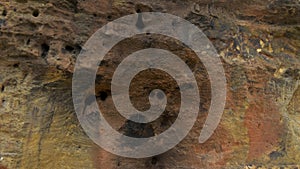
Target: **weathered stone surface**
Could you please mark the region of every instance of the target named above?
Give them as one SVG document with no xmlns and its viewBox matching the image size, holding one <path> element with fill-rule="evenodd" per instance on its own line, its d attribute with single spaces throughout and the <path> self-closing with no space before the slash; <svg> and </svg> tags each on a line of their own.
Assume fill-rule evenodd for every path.
<svg viewBox="0 0 300 169">
<path fill-rule="evenodd" d="M 300 5 L 298 0 L 274 0 L 270 1 L 256 0 L 251 1 L 233 0 L 198 1 L 194 0 L 183 1 L 175 0 L 171 1 L 97 0 L 18 0 L 14 1 L 2 0 L 0 6 L 0 168 L 126 168 L 286 168 L 300 168 L 300 58 Z M 165 12 L 182 17 L 201 28 L 212 42 L 222 58 L 227 80 L 227 102 L 221 122 L 213 136 L 205 144 L 199 144 L 197 139 L 208 112 L 210 100 L 210 85 L 205 68 L 192 51 L 174 39 L 158 35 L 139 35 L 122 41 L 109 52 L 100 67 L 96 82 L 97 99 L 105 117 L 116 130 L 127 134 L 126 121 L 114 108 L 110 92 L 110 81 L 117 65 L 132 52 L 149 47 L 165 49 L 171 51 L 185 61 L 194 73 L 198 83 L 201 96 L 200 112 L 195 126 L 181 143 L 171 150 L 159 156 L 147 159 L 131 159 L 115 156 L 96 146 L 85 134 L 81 128 L 73 108 L 71 94 L 71 81 L 76 57 L 84 44 L 95 31 L 110 21 L 129 14 L 148 11 Z M 133 105 L 141 111 L 149 108 L 148 95 L 151 90 L 158 87 L 164 90 L 168 98 L 168 105 L 163 115 L 151 124 L 154 134 L 159 134 L 168 128 L 175 120 L 180 106 L 180 95 L 177 84 L 169 75 L 157 70 L 148 70 L 140 73 L 132 83 L 130 91 Z"/>
</svg>

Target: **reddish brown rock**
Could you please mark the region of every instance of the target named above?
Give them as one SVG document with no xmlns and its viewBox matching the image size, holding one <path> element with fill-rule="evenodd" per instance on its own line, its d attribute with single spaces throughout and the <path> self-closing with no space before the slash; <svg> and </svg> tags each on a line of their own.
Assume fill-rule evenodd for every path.
<svg viewBox="0 0 300 169">
<path fill-rule="evenodd" d="M 0 155 L 3 159 L 0 163 L 0 168 L 63 168 L 230 168 L 295 168 L 300 165 L 300 124 L 299 108 L 300 92 L 300 55 L 299 2 L 295 0 L 288 1 L 282 0 L 263 1 L 259 0 L 250 1 L 236 0 L 171 1 L 99 0 L 43 0 L 39 1 L 19 0 L 14 1 L 2 0 L 0 6 Z M 110 93 L 110 80 L 117 65 L 132 52 L 145 48 L 154 47 L 169 50 L 180 57 L 193 71 L 198 82 L 201 98 L 200 110 L 197 122 L 186 138 L 171 150 L 158 156 L 145 159 L 130 159 L 117 156 L 103 150 L 93 143 L 82 130 L 75 114 L 71 96 L 72 76 L 76 59 L 84 44 L 94 32 L 110 21 L 129 14 L 148 11 L 169 13 L 184 18 L 202 29 L 216 48 L 222 59 L 227 79 L 227 95 L 226 106 L 220 124 L 210 139 L 202 145 L 197 140 L 206 118 L 210 103 L 210 84 L 205 68 L 190 49 L 173 39 L 156 35 L 141 35 L 130 38 L 118 44 L 105 58 L 99 69 L 95 89 L 100 109 L 113 128 L 122 132 L 126 120 L 115 110 Z M 130 91 L 133 105 L 142 110 L 149 108 L 148 93 L 157 86 L 165 89 L 168 97 L 168 105 L 164 114 L 151 124 L 154 133 L 159 134 L 168 128 L 175 120 L 180 106 L 179 92 L 175 81 L 161 71 L 146 71 L 136 76 Z"/>
</svg>

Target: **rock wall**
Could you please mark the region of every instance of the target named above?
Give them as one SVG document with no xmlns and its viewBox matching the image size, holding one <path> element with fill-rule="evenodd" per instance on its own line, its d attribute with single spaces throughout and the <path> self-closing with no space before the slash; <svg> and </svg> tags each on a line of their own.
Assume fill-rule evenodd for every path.
<svg viewBox="0 0 300 169">
<path fill-rule="evenodd" d="M 189 0 L 185 1 L 175 0 L 170 1 L 122 0 L 0 0 L 0 169 L 25 168 L 186 168 L 300 168 L 300 5 L 298 0 L 253 0 L 249 1 L 237 0 Z M 210 85 L 205 68 L 190 49 L 173 39 L 159 35 L 139 35 L 122 41 L 109 52 L 100 66 L 96 81 L 96 91 L 99 105 L 106 118 L 117 131 L 126 132 L 126 120 L 117 113 L 111 98 L 110 83 L 114 70 L 121 61 L 132 52 L 149 47 L 165 49 L 171 51 L 185 61 L 194 73 L 198 83 L 201 96 L 200 112 L 197 122 L 186 138 L 172 150 L 155 157 L 144 159 L 132 159 L 119 157 L 102 150 L 89 139 L 81 128 L 74 111 L 71 94 L 72 76 L 76 59 L 84 44 L 95 31 L 110 21 L 129 14 L 149 11 L 170 13 L 181 17 L 200 27 L 214 45 L 222 58 L 227 80 L 227 94 L 226 106 L 220 124 L 212 137 L 203 144 L 199 144 L 197 139 L 208 112 L 210 101 Z M 140 110 L 149 109 L 148 93 L 157 87 L 164 89 L 168 98 L 168 105 L 163 115 L 151 124 L 154 134 L 159 134 L 168 128 L 176 118 L 180 105 L 180 98 L 177 84 L 171 77 L 161 71 L 149 70 L 139 74 L 131 85 L 130 93 L 133 105 Z"/>
</svg>

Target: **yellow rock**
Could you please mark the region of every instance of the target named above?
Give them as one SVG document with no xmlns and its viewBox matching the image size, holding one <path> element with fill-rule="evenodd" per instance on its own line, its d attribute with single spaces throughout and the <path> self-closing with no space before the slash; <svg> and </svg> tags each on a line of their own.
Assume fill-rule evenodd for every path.
<svg viewBox="0 0 300 169">
<path fill-rule="evenodd" d="M 260 44 L 263 49 L 265 45 L 263 41 L 261 40 L 260 39 Z"/>
</svg>

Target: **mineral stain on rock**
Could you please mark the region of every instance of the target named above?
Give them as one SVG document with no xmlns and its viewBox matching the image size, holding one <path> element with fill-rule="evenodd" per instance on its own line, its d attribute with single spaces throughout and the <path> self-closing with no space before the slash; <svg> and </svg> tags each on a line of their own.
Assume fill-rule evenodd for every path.
<svg viewBox="0 0 300 169">
<path fill-rule="evenodd" d="M 245 118 L 245 123 L 247 127 L 250 140 L 248 159 L 252 160 L 266 153 L 268 154 L 272 149 L 276 149 L 281 141 L 281 135 L 284 129 L 282 124 L 280 120 L 280 113 L 275 105 L 270 105 L 269 99 L 261 98 L 257 95 L 256 101 L 250 104 L 247 110 Z"/>
</svg>

